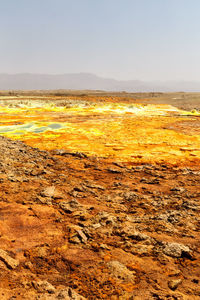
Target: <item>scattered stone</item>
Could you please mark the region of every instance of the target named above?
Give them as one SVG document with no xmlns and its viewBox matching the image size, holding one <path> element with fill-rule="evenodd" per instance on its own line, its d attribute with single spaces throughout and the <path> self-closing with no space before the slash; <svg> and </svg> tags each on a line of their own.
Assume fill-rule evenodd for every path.
<svg viewBox="0 0 200 300">
<path fill-rule="evenodd" d="M 83 192 L 86 190 L 82 187 L 84 186 L 78 186 L 74 187 L 73 191 L 79 192 Z"/>
<path fill-rule="evenodd" d="M 38 176 L 43 174 L 44 173 L 46 172 L 44 170 L 41 166 L 40 168 L 36 168 L 32 170 L 31 170 L 30 174 L 33 176 Z"/>
<path fill-rule="evenodd" d="M 113 261 L 115 260 L 111 261 L 107 264 L 109 269 L 110 269 L 112 275 L 116 278 L 123 281 L 135 281 L 135 276 L 134 271 L 130 271 L 127 267 L 118 261 Z"/>
<path fill-rule="evenodd" d="M 166 243 L 163 249 L 164 254 L 168 255 L 169 256 L 179 258 L 183 256 L 187 256 L 191 257 L 190 256 L 191 251 L 189 247 L 182 244 L 176 243 Z"/>
<path fill-rule="evenodd" d="M 66 288 L 62 290 L 58 292 L 60 293 L 58 293 L 56 298 L 59 300 L 86 300 L 86 298 L 82 296 L 77 293 L 72 289 L 69 287 Z"/>
<path fill-rule="evenodd" d="M 79 238 L 80 238 L 83 243 L 86 243 L 87 242 L 87 238 L 85 234 L 84 234 L 82 230 L 76 230 Z"/>
<path fill-rule="evenodd" d="M 158 179 L 158 178 L 149 179 L 145 178 L 143 178 L 139 181 L 147 184 L 159 184 L 160 182 Z"/>
<path fill-rule="evenodd" d="M 176 290 L 179 285 L 182 281 L 181 279 L 176 279 L 178 280 L 172 280 L 168 282 L 168 285 L 170 289 L 174 291 L 175 290 Z"/>
<path fill-rule="evenodd" d="M 33 268 L 33 264 L 29 261 L 28 262 L 24 262 L 26 263 L 24 264 L 26 268 L 31 270 Z"/>
<path fill-rule="evenodd" d="M 134 232 L 131 234 L 130 232 L 129 237 L 138 241 L 141 241 L 146 240 L 151 238 L 147 235 L 139 232 Z"/>
<path fill-rule="evenodd" d="M 105 188 L 103 186 L 95 184 L 91 182 L 87 182 L 83 184 L 86 185 L 84 186 L 94 189 L 105 190 Z"/>
<path fill-rule="evenodd" d="M 123 170 L 111 167 L 106 170 L 110 173 L 113 173 L 118 174 L 123 173 Z"/>
<path fill-rule="evenodd" d="M 50 197 L 50 198 L 54 196 L 55 190 L 55 186 L 50 186 L 46 188 L 41 192 L 41 196 L 46 197 Z"/>
<path fill-rule="evenodd" d="M 106 244 L 100 244 L 99 247 L 106 250 L 110 250 L 110 246 L 109 248 Z"/>
<path fill-rule="evenodd" d="M 71 153 L 63 149 L 54 149 L 56 150 L 52 150 L 52 154 L 57 155 L 63 156 L 68 154 L 72 154 Z"/>
<path fill-rule="evenodd" d="M 19 261 L 9 256 L 7 252 L 1 249 L 0 250 L 0 260 L 1 260 L 5 263 L 7 267 L 11 269 L 15 269 L 19 264 Z"/>
<path fill-rule="evenodd" d="M 184 188 L 180 187 L 174 187 L 169 190 L 171 191 L 183 193 L 185 190 Z"/>
<path fill-rule="evenodd" d="M 52 284 L 51 284 L 47 281 L 33 281 L 32 284 L 35 289 L 39 292 L 47 292 L 51 294 L 54 294 L 56 290 Z"/>
<path fill-rule="evenodd" d="M 69 242 L 75 244 L 80 244 L 81 242 L 80 237 L 79 239 L 78 235 L 75 235 L 69 238 Z"/>
<path fill-rule="evenodd" d="M 68 202 L 64 201 L 60 203 L 59 204 L 60 208 L 67 213 L 72 213 L 76 210 L 81 209 L 82 207 L 78 201 L 76 200 L 72 200 Z"/>
<path fill-rule="evenodd" d="M 113 162 L 113 165 L 116 165 L 117 167 L 124 168 L 125 167 L 122 163 L 118 162 Z"/>
<path fill-rule="evenodd" d="M 97 217 L 98 220 L 100 224 L 104 226 L 109 225 L 114 225 L 116 222 L 116 217 L 109 214 L 109 213 L 102 211 L 104 212 L 100 212 Z"/>
<path fill-rule="evenodd" d="M 41 204 L 52 205 L 52 201 L 51 197 L 44 197 L 38 196 L 37 199 Z"/>
<path fill-rule="evenodd" d="M 135 200 L 139 198 L 139 197 L 137 193 L 128 191 L 129 192 L 125 192 L 123 195 L 124 199 L 128 201 L 133 200 Z"/>
<path fill-rule="evenodd" d="M 137 245 L 132 245 L 134 246 L 130 247 L 130 252 L 135 255 L 144 256 L 151 256 L 152 254 L 153 249 L 153 245 L 147 245 L 139 244 L 135 244 Z"/>
<path fill-rule="evenodd" d="M 42 246 L 44 247 L 36 247 L 35 251 L 33 252 L 36 252 L 37 256 L 38 257 L 43 258 L 47 257 L 48 251 L 48 247 Z"/>
<path fill-rule="evenodd" d="M 94 224 L 91 226 L 95 229 L 97 229 L 101 227 L 101 224 L 99 223 L 95 224 Z"/>
</svg>

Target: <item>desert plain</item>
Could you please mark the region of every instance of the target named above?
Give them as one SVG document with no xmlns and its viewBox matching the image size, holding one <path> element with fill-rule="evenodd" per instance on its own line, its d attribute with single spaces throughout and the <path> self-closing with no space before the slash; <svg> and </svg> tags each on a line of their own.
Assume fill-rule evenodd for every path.
<svg viewBox="0 0 200 300">
<path fill-rule="evenodd" d="M 200 93 L 107 93 L 99 91 L 36 91 L 32 92 L 12 91 L 0 91 L 0 280 L 0 299 L 136 299 L 200 299 L 200 218 L 199 214 L 200 204 Z"/>
</svg>

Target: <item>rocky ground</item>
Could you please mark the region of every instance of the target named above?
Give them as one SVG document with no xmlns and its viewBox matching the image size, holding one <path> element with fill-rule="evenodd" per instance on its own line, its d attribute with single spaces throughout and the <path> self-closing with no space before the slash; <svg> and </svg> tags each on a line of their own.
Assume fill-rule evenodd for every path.
<svg viewBox="0 0 200 300">
<path fill-rule="evenodd" d="M 19 141 L 13 141 L 0 136 L 0 299 L 136 299 L 200 299 L 200 241 L 199 237 L 200 225 L 200 166 L 181 167 L 166 165 L 156 165 L 112 162 L 106 159 L 87 156 L 81 153 L 71 153 L 63 150 L 43 151 L 26 145 Z"/>
</svg>

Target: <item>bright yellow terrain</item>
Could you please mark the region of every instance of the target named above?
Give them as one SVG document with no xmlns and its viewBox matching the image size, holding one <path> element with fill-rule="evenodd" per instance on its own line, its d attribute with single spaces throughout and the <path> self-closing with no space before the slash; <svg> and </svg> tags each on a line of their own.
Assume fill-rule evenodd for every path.
<svg viewBox="0 0 200 300">
<path fill-rule="evenodd" d="M 57 107 L 53 104 L 42 104 L 42 101 L 31 105 L 21 105 L 10 107 L 3 105 L 0 106 L 0 134 L 1 134 L 13 139 L 19 139 L 34 147 L 46 150 L 59 149 L 65 149 L 103 157 L 109 157 L 121 161 L 141 162 L 150 163 L 166 162 L 174 164 L 188 162 L 194 163 L 200 158 L 200 133 L 198 130 L 192 133 L 186 125 L 186 131 L 180 130 L 178 124 L 195 121 L 197 117 L 169 105 L 137 104 L 113 103 L 94 103 L 80 105 Z"/>
</svg>

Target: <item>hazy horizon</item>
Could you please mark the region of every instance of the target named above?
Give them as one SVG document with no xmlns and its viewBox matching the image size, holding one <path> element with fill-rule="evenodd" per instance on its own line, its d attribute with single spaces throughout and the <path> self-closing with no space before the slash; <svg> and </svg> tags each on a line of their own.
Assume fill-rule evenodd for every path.
<svg viewBox="0 0 200 300">
<path fill-rule="evenodd" d="M 90 73 L 105 78 L 112 78 L 118 80 L 165 81 L 200 81 L 200 37 L 199 33 L 200 25 L 199 13 L 200 9 L 200 2 L 196 0 L 169 0 L 165 1 L 155 0 L 103 0 L 99 1 L 89 0 L 42 0 L 20 0 L 16 1 L 8 0 L 1 3 L 0 20 L 1 45 L 0 52 L 0 73 L 11 74 L 27 73 L 34 74 L 48 74 L 52 75 L 78 73 Z"/>
<path fill-rule="evenodd" d="M 89 72 L 72 72 L 66 73 L 68 72 L 62 73 L 55 73 L 33 72 L 24 72 L 10 73 L 2 72 L 1 74 L 0 72 L 0 76 L 3 75 L 13 76 L 22 75 L 44 76 L 52 76 L 79 75 L 89 75 L 103 79 L 115 80 L 121 82 L 126 81 L 126 82 L 130 81 L 134 81 L 149 82 L 183 82 L 181 83 L 188 82 L 195 82 L 200 83 L 200 78 L 199 80 L 195 80 L 187 79 L 189 80 L 174 79 L 158 80 L 154 79 L 148 80 L 143 80 L 139 78 L 121 79 L 113 78 L 115 77 L 104 76 L 97 74 Z"/>
</svg>

